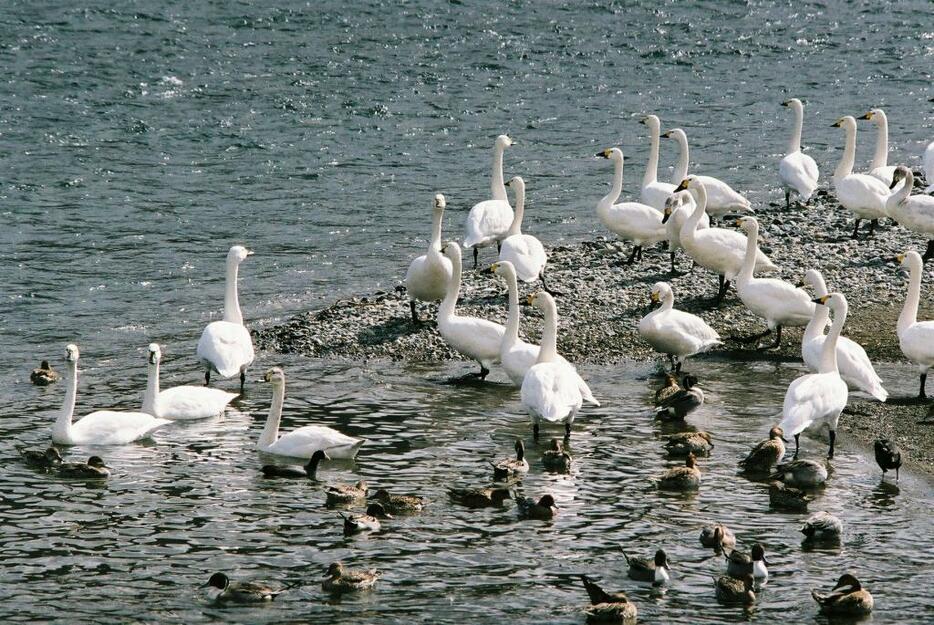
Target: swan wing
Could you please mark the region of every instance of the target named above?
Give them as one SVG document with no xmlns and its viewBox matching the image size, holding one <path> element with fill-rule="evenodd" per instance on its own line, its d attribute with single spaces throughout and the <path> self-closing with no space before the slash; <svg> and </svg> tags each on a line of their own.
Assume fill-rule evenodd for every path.
<svg viewBox="0 0 934 625">
<path fill-rule="evenodd" d="M 223 413 L 225 407 L 238 395 L 218 389 L 201 386 L 180 386 L 167 389 L 159 393 L 156 403 L 156 411 L 159 417 L 175 420 L 197 419 L 213 417 Z"/>
<path fill-rule="evenodd" d="M 809 199 L 818 186 L 819 171 L 816 163 L 813 158 L 798 151 L 785 156 L 780 163 L 779 170 L 780 176 L 785 185 L 794 189 L 805 202 Z"/>
<path fill-rule="evenodd" d="M 664 210 L 665 202 L 675 190 L 675 185 L 668 183 L 656 181 L 642 187 L 640 199 L 642 204 L 647 205 L 660 212 Z"/>
<path fill-rule="evenodd" d="M 439 255 L 432 257 L 422 255 L 413 260 L 405 276 L 405 286 L 410 297 L 423 301 L 435 301 L 443 299 L 446 292 L 447 285 L 452 275 L 452 265 L 450 259 Z"/>
<path fill-rule="evenodd" d="M 262 451 L 289 457 L 309 459 L 318 450 L 323 450 L 332 458 L 351 458 L 355 456 L 360 446 L 364 443 L 365 439 L 351 437 L 331 428 L 324 426 L 311 425 L 298 428 L 279 437 L 277 441 Z"/>
<path fill-rule="evenodd" d="M 802 326 L 807 324 L 813 316 L 815 305 L 807 293 L 791 284 L 779 279 L 759 278 L 753 278 L 745 284 L 739 285 L 737 290 L 741 300 L 755 314 L 768 320 L 773 324 L 780 325 Z"/>
<path fill-rule="evenodd" d="M 216 321 L 209 324 L 203 332 L 197 347 L 197 354 L 200 359 L 210 364 L 213 370 L 217 371 L 221 376 L 227 378 L 238 374 L 245 367 L 249 366 L 254 358 L 254 350 L 249 332 L 243 325 L 225 321 Z"/>
<path fill-rule="evenodd" d="M 512 222 L 514 214 L 511 205 L 505 200 L 486 200 L 473 206 L 469 212 L 466 224 L 466 232 L 464 244 L 465 248 L 487 245 L 504 237 Z"/>
<path fill-rule="evenodd" d="M 900 202 L 893 195 L 886 203 L 886 212 L 901 225 L 909 229 L 930 235 L 934 235 L 934 197 L 921 195 L 911 196 Z"/>
<path fill-rule="evenodd" d="M 660 212 L 651 206 L 642 203 L 632 202 L 626 202 L 611 206 L 601 213 L 601 219 L 604 226 L 622 239 L 634 241 L 638 244 L 649 243 L 664 240 L 667 236 L 665 224 L 662 224 L 662 216 Z"/>
<path fill-rule="evenodd" d="M 458 352 L 482 363 L 494 363 L 500 361 L 500 350 L 505 329 L 502 325 L 479 318 L 471 317 L 454 316 L 447 319 L 440 317 L 439 322 L 439 332 L 448 344 Z"/>
<path fill-rule="evenodd" d="M 787 435 L 796 435 L 803 431 L 813 423 L 822 419 L 837 418 L 847 403 L 847 389 L 839 375 L 833 373 L 827 374 L 806 374 L 793 381 L 786 392 L 783 405 L 783 416 L 780 426 Z"/>
<path fill-rule="evenodd" d="M 582 397 L 578 384 L 576 371 L 567 365 L 555 362 L 535 364 L 525 376 L 521 389 L 521 401 L 532 414 L 553 422 L 572 418 L 582 404 Z"/>
<path fill-rule="evenodd" d="M 158 429 L 172 422 L 165 419 L 157 418 L 145 413 L 139 412 L 107 411 L 94 411 L 71 425 L 71 444 L 96 445 L 121 445 L 148 438 Z"/>
<path fill-rule="evenodd" d="M 751 205 L 748 199 L 736 191 L 725 182 L 717 178 L 702 175 L 698 177 L 704 185 L 707 192 L 708 202 L 706 208 L 706 212 L 715 216 L 731 212 L 740 212 L 747 211 Z"/>
<path fill-rule="evenodd" d="M 922 366 L 934 366 L 934 320 L 915 323 L 904 330 L 899 336 L 900 346 L 903 352 L 911 361 Z"/>
<path fill-rule="evenodd" d="M 530 344 L 519 340 L 509 348 L 502 349 L 501 354 L 501 363 L 508 376 L 515 386 L 521 386 L 525 376 L 529 369 L 536 363 L 540 350 L 539 346 Z"/>
<path fill-rule="evenodd" d="M 835 187 L 837 198 L 845 207 L 863 218 L 874 218 L 885 216 L 885 205 L 890 193 L 886 185 L 878 179 L 872 176 L 864 174 L 851 174 L 839 180 L 835 180 Z"/>
<path fill-rule="evenodd" d="M 883 387 L 881 378 L 877 374 L 870 360 L 863 347 L 856 342 L 846 337 L 839 337 L 837 345 L 837 352 L 838 368 L 841 376 L 848 384 L 861 390 L 871 395 L 880 401 L 886 401 L 888 393 Z"/>
<path fill-rule="evenodd" d="M 514 265 L 518 279 L 524 282 L 531 282 L 538 279 L 547 261 L 547 256 L 541 242 L 535 236 L 519 234 L 508 237 L 503 241 L 499 257 L 499 261 L 509 261 Z"/>
</svg>

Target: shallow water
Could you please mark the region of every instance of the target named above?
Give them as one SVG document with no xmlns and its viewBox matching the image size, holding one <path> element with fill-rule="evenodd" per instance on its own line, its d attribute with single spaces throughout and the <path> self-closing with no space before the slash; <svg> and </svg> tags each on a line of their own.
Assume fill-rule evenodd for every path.
<svg viewBox="0 0 934 625">
<path fill-rule="evenodd" d="M 76 341 L 83 350 L 79 413 L 106 406 L 133 407 L 142 389 L 145 345 L 163 343 L 165 385 L 199 380 L 193 345 L 205 322 L 220 315 L 224 255 L 230 243 L 245 243 L 257 252 L 241 268 L 241 303 L 252 328 L 346 294 L 393 288 L 426 238 L 431 197 L 447 193 L 446 233 L 457 236 L 469 205 L 486 197 L 492 137 L 506 131 L 519 141 L 506 155 L 506 176 L 522 173 L 528 184 L 527 230 L 551 244 L 603 234 L 592 209 L 609 184 L 610 168 L 590 155 L 614 143 L 626 151 L 625 197 L 637 189 L 648 147 L 638 116 L 651 111 L 688 131 L 696 171 L 718 175 L 744 190 L 760 211 L 779 198 L 775 170 L 790 124 L 779 102 L 792 95 L 807 99 L 805 142 L 827 176 L 839 157 L 841 138 L 832 121 L 883 104 L 889 113 L 891 161 L 917 164 L 922 143 L 932 139 L 930 76 L 934 19 L 925 1 L 880 8 L 869 3 L 704 5 L 686 9 L 674 3 L 561 7 L 533 3 L 409 4 L 323 2 L 283 9 L 256 2 L 192 3 L 161 1 L 114 9 L 111 3 L 8 3 L 0 13 L 2 218 L 0 233 L 0 396 L 0 455 L 12 459 L 17 444 L 44 445 L 64 389 L 29 386 L 28 371 L 45 357 L 61 368 L 64 343 Z M 815 618 L 806 588 L 828 585 L 844 567 L 858 571 L 877 596 L 876 622 L 908 622 L 933 605 L 925 593 L 932 573 L 918 555 L 931 550 L 931 486 L 905 473 L 898 493 L 883 485 L 864 450 L 844 445 L 820 505 L 842 515 L 849 528 L 841 553 L 800 553 L 795 516 L 767 512 L 765 490 L 734 475 L 733 463 L 766 428 L 795 369 L 704 362 L 696 366 L 714 396 L 692 423 L 712 431 L 719 442 L 698 497 L 659 496 L 647 479 L 664 468 L 656 427 L 644 415 L 650 394 L 644 365 L 586 370 L 605 407 L 584 412 L 574 435 L 575 472 L 567 478 L 533 473 L 522 488 L 528 495 L 553 490 L 563 513 L 553 525 L 515 523 L 513 510 L 470 515 L 443 503 L 447 483 L 485 480 L 485 459 L 509 453 L 514 436 L 529 437 L 514 391 L 451 387 L 436 381 L 464 370 L 461 364 L 403 369 L 399 365 L 328 363 L 260 354 L 252 378 L 270 364 L 286 363 L 292 398 L 286 426 L 323 422 L 370 439 L 356 465 L 330 464 L 321 471 L 324 482 L 356 478 L 426 494 L 434 503 L 419 517 L 400 519 L 378 537 L 345 541 L 314 485 L 261 482 L 253 446 L 268 402 L 268 389 L 253 380 L 247 398 L 221 420 L 172 428 L 151 444 L 105 451 L 117 474 L 105 486 L 78 485 L 39 475 L 12 461 L 0 475 L 0 620 L 223 622 L 304 622 L 448 620 L 578 622 L 585 597 L 575 574 L 590 572 L 631 593 L 646 621 L 696 622 L 699 608 L 711 622 L 742 620 L 742 612 L 714 605 L 710 577 L 720 566 L 695 544 L 700 519 L 718 518 L 737 528 L 742 541 L 764 540 L 774 557 L 774 576 L 753 616 L 792 623 Z M 224 610 L 205 603 L 195 586 L 219 569 L 243 577 L 309 581 L 265 610 Z M 330 604 L 315 587 L 325 564 L 336 558 L 385 569 L 380 591 Z M 677 582 L 663 597 L 624 580 L 617 544 L 646 555 L 663 542 L 677 565 Z M 859 163 L 868 163 L 873 135 L 860 125 Z M 663 142 L 660 177 L 669 176 L 675 152 Z M 743 390 L 750 366 L 758 373 L 753 389 Z M 823 454 L 823 444 L 811 440 L 808 452 Z"/>
</svg>

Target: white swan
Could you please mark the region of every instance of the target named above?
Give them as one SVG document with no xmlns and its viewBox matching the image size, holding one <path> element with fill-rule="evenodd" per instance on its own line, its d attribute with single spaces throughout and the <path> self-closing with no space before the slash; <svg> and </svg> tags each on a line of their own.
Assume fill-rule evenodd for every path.
<svg viewBox="0 0 934 625">
<path fill-rule="evenodd" d="M 870 219 L 869 235 L 873 234 L 878 218 L 886 216 L 885 204 L 890 193 L 887 185 L 877 178 L 867 174 L 853 174 L 855 158 L 857 128 L 855 119 L 851 116 L 845 116 L 831 126 L 844 128 L 846 135 L 845 149 L 840 162 L 834 172 L 833 178 L 836 196 L 841 205 L 856 215 L 856 221 L 852 237 L 857 239 L 859 222 L 863 219 Z"/>
<path fill-rule="evenodd" d="M 569 364 L 558 361 L 556 345 L 558 320 L 556 306 L 553 298 L 545 292 L 539 292 L 529 297 L 529 304 L 539 309 L 544 314 L 544 324 L 541 347 L 536 362 L 527 372 L 521 385 L 521 402 L 528 412 L 533 424 L 533 433 L 536 438 L 539 433 L 539 427 L 542 420 L 555 423 L 564 422 L 566 436 L 570 436 L 571 425 L 583 401 L 576 372 Z"/>
<path fill-rule="evenodd" d="M 934 193 L 934 140 L 927 145 L 922 158 L 922 165 L 925 176 L 925 180 L 928 185 L 925 189 L 925 193 Z"/>
<path fill-rule="evenodd" d="M 917 317 L 920 298 L 921 277 L 923 265 L 920 255 L 914 251 L 910 251 L 897 257 L 902 267 L 908 269 L 910 278 L 907 296 L 897 323 L 897 333 L 902 352 L 910 361 L 917 365 L 920 376 L 920 385 L 919 398 L 925 398 L 925 384 L 928 370 L 934 367 L 934 320 L 918 322 Z"/>
<path fill-rule="evenodd" d="M 441 254 L 441 242 L 442 220 L 446 202 L 444 195 L 439 193 L 435 195 L 433 203 L 433 212 L 432 233 L 426 254 L 418 257 L 412 261 L 407 271 L 405 278 L 406 291 L 409 297 L 412 321 L 418 324 L 419 320 L 416 310 L 416 300 L 426 302 L 439 301 L 444 297 L 448 283 L 451 279 L 452 269 L 450 260 Z"/>
<path fill-rule="evenodd" d="M 478 248 L 489 246 L 494 242 L 498 244 L 505 236 L 513 220 L 513 210 L 509 203 L 504 183 L 503 166 L 503 155 L 505 148 L 513 145 L 514 141 L 506 135 L 499 135 L 495 141 L 491 185 L 492 199 L 477 203 L 471 209 L 467 217 L 464 248 L 473 248 L 475 269 L 477 265 Z"/>
<path fill-rule="evenodd" d="M 828 457 L 833 458 L 836 433 L 839 417 L 846 405 L 848 397 L 847 385 L 840 376 L 837 368 L 836 345 L 846 319 L 848 309 L 846 299 L 842 294 L 835 293 L 814 299 L 815 303 L 828 304 L 833 312 L 833 323 L 824 343 L 818 372 L 798 377 L 789 386 L 786 392 L 783 405 L 782 420 L 779 426 L 785 433 L 794 435 L 796 445 L 795 456 L 797 456 L 800 433 L 815 423 L 828 423 L 830 431 L 830 444 Z"/>
<path fill-rule="evenodd" d="M 882 109 L 877 108 L 870 110 L 858 119 L 873 121 L 877 127 L 877 135 L 874 156 L 870 168 L 869 175 L 878 179 L 888 186 L 892 185 L 892 178 L 894 173 L 895 166 L 887 166 L 888 154 L 888 127 L 886 115 Z"/>
<path fill-rule="evenodd" d="M 751 208 L 751 202 L 720 179 L 709 176 L 695 174 L 698 179 L 704 183 L 707 194 L 707 202 L 706 213 L 711 217 L 721 217 L 729 213 L 746 212 Z M 679 160 L 675 168 L 675 174 L 672 179 L 675 187 L 688 176 L 690 153 L 686 133 L 679 127 L 666 132 L 662 136 L 666 138 L 673 138 L 678 142 L 680 151 Z"/>
<path fill-rule="evenodd" d="M 716 302 L 717 306 L 721 302 L 731 282 L 741 269 L 746 248 L 746 237 L 736 231 L 717 228 L 698 229 L 698 225 L 705 213 L 707 197 L 704 184 L 694 176 L 688 176 L 675 191 L 688 190 L 694 198 L 696 206 L 693 212 L 683 225 L 680 237 L 683 248 L 699 265 L 718 274 L 719 278 L 719 286 Z M 778 269 L 760 250 L 756 257 L 755 270 L 760 271 L 774 271 Z"/>
<path fill-rule="evenodd" d="M 77 345 L 69 344 L 66 348 L 66 356 L 69 378 L 62 410 L 55 422 L 52 431 L 52 442 L 59 445 L 121 445 L 144 439 L 150 438 L 155 431 L 171 422 L 142 412 L 96 411 L 85 416 L 75 423 L 72 422 L 76 400 L 78 381 L 78 369 L 79 351 Z"/>
<path fill-rule="evenodd" d="M 652 302 L 661 302 L 661 307 L 649 313 L 640 320 L 638 327 L 639 333 L 656 351 L 668 355 L 672 368 L 677 372 L 681 370 L 683 358 L 706 351 L 721 343 L 719 334 L 698 316 L 682 311 L 673 309 L 674 298 L 673 291 L 667 282 L 658 282 L 653 285 L 650 297 Z"/>
<path fill-rule="evenodd" d="M 637 258 L 641 259 L 642 247 L 663 240 L 667 237 L 660 212 L 647 204 L 636 202 L 628 202 L 614 204 L 622 192 L 624 157 L 622 151 L 617 148 L 608 148 L 596 155 L 611 160 L 614 165 L 614 176 L 610 192 L 600 200 L 597 206 L 598 217 L 605 227 L 622 239 L 634 242 L 634 248 L 626 263 L 632 264 Z"/>
<path fill-rule="evenodd" d="M 514 266 L 509 261 L 501 261 L 491 265 L 491 271 L 506 281 L 508 290 L 508 316 L 500 351 L 501 364 L 514 385 L 521 386 L 526 373 L 537 361 L 540 350 L 539 346 L 528 343 L 518 338 L 519 322 L 519 307 L 517 278 Z M 588 385 L 578 374 L 578 383 L 584 401 L 599 406 L 599 402 L 595 399 Z M 571 365 L 559 354 L 557 360 Z"/>
<path fill-rule="evenodd" d="M 237 395 L 217 389 L 200 386 L 178 386 L 160 392 L 160 372 L 161 350 L 158 344 L 150 343 L 148 349 L 148 373 L 147 386 L 143 397 L 142 412 L 158 417 L 173 420 L 184 420 L 208 418 L 222 414 L 225 408 Z"/>
<path fill-rule="evenodd" d="M 666 202 L 663 219 L 666 231 L 666 235 L 668 242 L 671 264 L 671 272 L 676 273 L 675 260 L 676 252 L 682 248 L 680 234 L 684 223 L 696 207 L 693 198 L 688 191 L 680 191 L 671 195 Z M 706 212 L 698 223 L 697 229 L 708 228 L 711 224 Z"/>
<path fill-rule="evenodd" d="M 877 375 L 869 358 L 862 346 L 847 337 L 839 336 L 836 349 L 838 368 L 841 377 L 849 387 L 864 391 L 882 402 L 886 401 L 888 394 L 883 387 L 881 378 Z M 829 309 L 823 305 L 816 305 L 814 315 L 805 330 L 802 340 L 802 358 L 810 370 L 814 372 L 819 371 L 821 354 L 826 337 L 824 331 L 829 320 Z M 828 292 L 822 273 L 814 269 L 806 271 L 805 282 L 812 287 L 815 297 L 824 297 Z"/>
<path fill-rule="evenodd" d="M 498 260 L 510 262 L 514 267 L 517 278 L 526 283 L 541 279 L 545 283 L 543 271 L 548 260 L 543 245 L 536 237 L 522 233 L 521 228 L 524 215 L 525 193 L 525 183 L 521 177 L 517 176 L 510 180 L 507 184 L 515 190 L 515 207 L 514 218 L 501 247 Z"/>
<path fill-rule="evenodd" d="M 676 185 L 658 181 L 657 171 L 659 155 L 660 139 L 660 119 L 654 115 L 648 115 L 639 121 L 649 128 L 650 146 L 650 153 L 643 178 L 641 192 L 641 203 L 650 206 L 660 212 L 664 209 L 665 201 L 674 191 Z"/>
<path fill-rule="evenodd" d="M 223 320 L 210 323 L 203 332 L 197 346 L 197 356 L 206 368 L 205 385 L 209 385 L 211 372 L 214 371 L 226 379 L 240 373 L 240 389 L 242 393 L 245 379 L 245 370 L 254 360 L 254 350 L 249 332 L 244 326 L 238 298 L 238 267 L 252 252 L 241 246 L 234 246 L 229 249 L 226 261 L 226 278 L 224 312 Z"/>
<path fill-rule="evenodd" d="M 445 342 L 458 352 L 478 362 L 481 368 L 479 377 L 482 381 L 488 374 L 492 364 L 500 362 L 500 349 L 505 330 L 502 325 L 483 319 L 455 315 L 455 309 L 459 292 L 462 273 L 462 259 L 460 249 L 456 243 L 450 242 L 444 247 L 443 252 L 452 262 L 452 278 L 449 283 L 446 295 L 439 308 L 438 317 L 438 330 Z"/>
<path fill-rule="evenodd" d="M 282 368 L 272 367 L 265 373 L 264 380 L 272 385 L 273 395 L 270 409 L 266 423 L 257 443 L 257 449 L 262 452 L 290 458 L 309 460 L 316 451 L 323 450 L 331 459 L 351 459 L 356 456 L 365 439 L 351 437 L 331 428 L 323 426 L 303 426 L 279 437 L 279 429 L 285 393 L 285 376 Z"/>
<path fill-rule="evenodd" d="M 808 202 L 818 186 L 819 174 L 818 167 L 814 159 L 801 151 L 801 140 L 804 110 L 803 105 L 796 97 L 782 103 L 782 106 L 789 107 L 794 111 L 795 119 L 792 134 L 789 141 L 787 153 L 780 163 L 779 172 L 785 191 L 786 209 L 790 207 L 790 195 L 793 190 L 804 203 Z"/>
<path fill-rule="evenodd" d="M 815 305 L 806 292 L 785 281 L 774 278 L 758 278 L 754 276 L 755 259 L 758 252 L 758 241 L 759 225 L 754 217 L 743 217 L 737 220 L 737 224 L 747 233 L 747 244 L 742 268 L 736 278 L 736 290 L 740 299 L 750 311 L 766 320 L 768 326 L 766 331 L 749 338 L 750 342 L 776 331 L 776 340 L 769 348 L 775 349 L 780 346 L 782 328 L 786 326 L 806 326 L 814 315 Z"/>
<path fill-rule="evenodd" d="M 901 225 L 928 238 L 927 248 L 922 258 L 922 263 L 934 257 L 934 197 L 926 195 L 910 195 L 914 182 L 913 172 L 909 168 L 902 166 L 898 166 L 893 176 L 891 188 L 895 187 L 900 181 L 904 180 L 904 184 L 890 195 L 886 203 L 886 213 Z"/>
</svg>

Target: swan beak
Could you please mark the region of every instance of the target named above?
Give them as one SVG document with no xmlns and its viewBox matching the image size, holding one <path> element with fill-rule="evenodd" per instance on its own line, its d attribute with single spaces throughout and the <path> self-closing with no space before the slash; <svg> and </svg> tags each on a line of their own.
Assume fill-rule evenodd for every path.
<svg viewBox="0 0 934 625">
<path fill-rule="evenodd" d="M 689 180 L 688 179 L 684 179 L 675 190 L 675 192 L 686 190 L 688 187 Z"/>
<path fill-rule="evenodd" d="M 841 127 L 842 123 L 842 120 L 837 120 L 833 125 L 832 123 L 831 127 Z"/>
<path fill-rule="evenodd" d="M 659 300 L 659 296 L 657 292 L 652 292 L 650 296 L 650 301 L 653 303 L 657 303 Z"/>
<path fill-rule="evenodd" d="M 893 189 L 901 182 L 903 178 L 901 177 L 896 173 L 897 174 L 893 174 L 893 180 L 889 187 L 889 189 Z"/>
<path fill-rule="evenodd" d="M 494 273 L 495 274 L 499 267 L 499 263 L 494 263 L 490 266 L 489 271 L 490 273 Z"/>
<path fill-rule="evenodd" d="M 254 252 L 251 250 L 247 250 L 246 254 L 248 255 L 246 256 L 250 256 L 254 255 Z"/>
<path fill-rule="evenodd" d="M 735 220 L 735 224 L 737 227 L 741 227 L 743 222 L 742 221 L 741 219 L 737 219 Z"/>
<path fill-rule="evenodd" d="M 866 120 L 870 120 L 874 117 L 872 111 L 869 111 L 859 118 L 859 119 Z"/>
<path fill-rule="evenodd" d="M 535 296 L 536 295 L 532 294 L 527 297 L 527 303 L 528 305 L 532 305 L 534 304 Z"/>
<path fill-rule="evenodd" d="M 781 104 L 781 106 L 786 107 L 790 106 L 790 100 L 786 100 L 788 101 L 783 101 Z"/>
<path fill-rule="evenodd" d="M 903 254 L 897 254 L 895 258 L 898 263 L 902 263 L 904 261 L 905 257 L 905 255 Z"/>
<path fill-rule="evenodd" d="M 670 138 L 671 136 L 671 131 L 667 131 L 659 136 L 666 138 Z"/>
<path fill-rule="evenodd" d="M 596 154 L 595 156 L 605 158 L 609 159 L 611 152 L 610 148 L 607 148 Z"/>
<path fill-rule="evenodd" d="M 665 224 L 670 217 L 672 213 L 672 210 L 670 206 L 666 206 L 666 207 L 663 213 L 663 217 L 661 223 Z"/>
<path fill-rule="evenodd" d="M 830 299 L 830 295 L 824 295 L 826 296 L 819 297 L 812 300 L 812 302 L 816 304 L 825 305 L 828 300 Z"/>
</svg>

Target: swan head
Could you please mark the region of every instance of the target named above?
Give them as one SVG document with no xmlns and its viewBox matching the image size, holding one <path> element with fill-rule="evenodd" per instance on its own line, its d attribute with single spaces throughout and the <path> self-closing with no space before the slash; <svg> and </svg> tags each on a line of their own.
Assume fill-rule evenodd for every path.
<svg viewBox="0 0 934 625">
<path fill-rule="evenodd" d="M 670 286 L 667 282 L 658 282 L 653 285 L 650 296 L 651 302 L 656 303 L 665 300 L 669 295 L 673 296 L 673 292 Z"/>
<path fill-rule="evenodd" d="M 519 194 L 524 193 L 525 189 L 525 185 L 524 180 L 521 176 L 515 176 L 505 183 L 505 186 L 513 187 L 516 189 L 516 193 Z"/>
<path fill-rule="evenodd" d="M 911 250 L 905 253 L 897 255 L 896 258 L 900 265 L 900 269 L 909 273 L 915 270 L 920 271 L 923 263 L 920 255 L 915 250 Z"/>
<path fill-rule="evenodd" d="M 242 246 L 236 245 L 230 248 L 227 257 L 228 262 L 234 262 L 239 263 L 244 261 L 249 256 L 254 253 Z"/>
<path fill-rule="evenodd" d="M 443 246 L 442 253 L 454 262 L 461 263 L 462 257 L 459 244 L 453 241 L 450 241 Z"/>
<path fill-rule="evenodd" d="M 758 234 L 759 225 L 757 220 L 753 217 L 748 216 L 744 216 L 737 219 L 735 224 L 747 233 L 755 231 Z"/>
<path fill-rule="evenodd" d="M 779 439 L 785 442 L 789 442 L 784 437 L 784 432 L 782 428 L 778 426 L 775 426 L 770 429 L 769 434 L 769 440 Z"/>
<path fill-rule="evenodd" d="M 685 132 L 680 128 L 675 128 L 664 132 L 666 133 L 661 134 L 661 137 L 675 139 L 682 142 L 686 142 L 687 137 Z"/>
<path fill-rule="evenodd" d="M 149 363 L 154 365 L 159 363 L 161 359 L 161 349 L 157 343 L 149 343 L 148 350 L 149 354 L 148 359 Z"/>
<path fill-rule="evenodd" d="M 283 370 L 278 367 L 269 368 L 264 375 L 264 381 L 273 385 L 274 386 L 282 386 L 285 382 L 285 376 Z"/>
<path fill-rule="evenodd" d="M 795 110 L 799 109 L 803 109 L 803 105 L 801 101 L 797 98 L 792 98 L 781 103 L 782 107 L 787 107 L 791 108 Z"/>
<path fill-rule="evenodd" d="M 549 310 L 555 310 L 556 308 L 555 301 L 551 295 L 544 291 L 540 291 L 532 294 L 528 297 L 528 304 L 538 309 L 544 313 Z"/>
<path fill-rule="evenodd" d="M 883 110 L 878 108 L 874 108 L 857 118 L 863 120 L 875 120 L 877 124 L 882 122 L 886 120 L 886 116 Z"/>
<path fill-rule="evenodd" d="M 434 196 L 433 205 L 433 210 L 436 212 L 442 212 L 446 207 L 446 199 L 444 195 L 439 193 Z"/>
<path fill-rule="evenodd" d="M 229 580 L 227 576 L 223 573 L 218 572 L 212 575 L 208 582 L 203 585 L 203 587 L 212 587 L 217 588 L 223 591 L 229 586 Z"/>
<path fill-rule="evenodd" d="M 607 148 L 595 154 L 597 157 L 609 159 L 614 160 L 623 160 L 623 154 L 621 150 L 615 147 L 613 148 Z"/>
<path fill-rule="evenodd" d="M 80 354 L 77 345 L 73 344 L 67 344 L 66 347 L 66 361 L 76 363 L 79 359 Z"/>
<path fill-rule="evenodd" d="M 810 285 L 818 295 L 824 295 L 827 291 L 825 282 L 821 273 L 815 269 L 809 269 L 806 273 L 804 279 L 804 283 Z"/>
<path fill-rule="evenodd" d="M 676 188 L 673 193 L 675 193 L 686 190 L 697 189 L 703 185 L 697 177 L 693 176 L 689 176 L 684 179 L 681 182 Z"/>
<path fill-rule="evenodd" d="M 515 141 L 507 135 L 503 134 L 498 136 L 495 141 L 496 147 L 501 148 L 505 148 L 514 145 Z"/>
<path fill-rule="evenodd" d="M 499 261 L 492 264 L 490 270 L 494 274 L 505 278 L 511 276 L 515 278 L 516 274 L 514 265 L 509 261 Z"/>
<path fill-rule="evenodd" d="M 892 182 L 889 188 L 893 189 L 903 180 L 910 178 L 912 179 L 912 186 L 913 184 L 913 175 L 911 171 L 906 167 L 902 165 L 898 165 L 893 173 L 893 177 Z"/>
<path fill-rule="evenodd" d="M 832 293 L 811 300 L 816 304 L 829 306 L 834 313 L 837 314 L 847 309 L 847 301 L 845 297 L 842 293 Z"/>
<path fill-rule="evenodd" d="M 856 120 L 851 116 L 844 116 L 837 120 L 831 127 L 838 127 L 843 128 L 848 131 L 856 129 Z"/>
<path fill-rule="evenodd" d="M 644 117 L 640 121 L 640 123 L 647 126 L 652 130 L 657 132 L 660 128 L 660 121 L 658 117 L 650 114 Z"/>
</svg>

